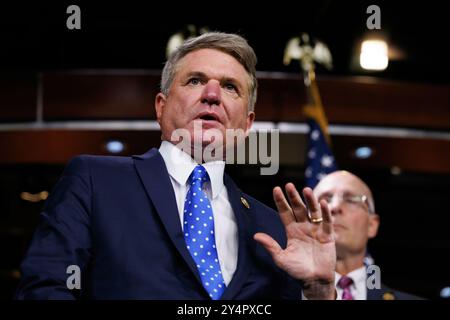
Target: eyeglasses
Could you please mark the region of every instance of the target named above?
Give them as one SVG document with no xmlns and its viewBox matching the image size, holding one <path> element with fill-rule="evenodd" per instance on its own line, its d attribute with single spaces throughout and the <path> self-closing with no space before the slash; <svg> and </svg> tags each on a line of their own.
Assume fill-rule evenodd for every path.
<svg viewBox="0 0 450 320">
<path fill-rule="evenodd" d="M 324 200 L 329 204 L 329 205 L 333 203 L 334 199 L 337 198 L 340 202 L 341 203 L 349 207 L 359 207 L 359 208 L 363 207 L 368 209 L 369 213 L 375 212 L 367 196 L 365 195 L 357 195 L 346 193 L 337 193 L 335 194 L 327 194 L 321 195 L 318 199 L 319 201 Z"/>
</svg>

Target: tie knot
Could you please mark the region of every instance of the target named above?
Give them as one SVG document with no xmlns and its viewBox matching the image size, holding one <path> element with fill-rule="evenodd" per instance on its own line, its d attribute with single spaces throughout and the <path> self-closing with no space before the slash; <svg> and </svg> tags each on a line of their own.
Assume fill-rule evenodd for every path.
<svg viewBox="0 0 450 320">
<path fill-rule="evenodd" d="M 344 289 L 349 288 L 353 283 L 353 282 L 352 278 L 346 276 L 342 276 L 338 282 L 338 284 L 337 284 L 339 288 Z"/>
<path fill-rule="evenodd" d="M 203 185 L 203 183 L 209 181 L 209 176 L 205 168 L 201 165 L 197 165 L 193 170 L 190 176 L 189 181 L 192 184 L 198 184 Z"/>
</svg>

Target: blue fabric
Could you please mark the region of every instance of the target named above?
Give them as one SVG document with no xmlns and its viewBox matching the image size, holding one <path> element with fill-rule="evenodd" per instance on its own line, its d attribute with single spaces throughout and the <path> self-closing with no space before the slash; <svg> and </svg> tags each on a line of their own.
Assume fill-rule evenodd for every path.
<svg viewBox="0 0 450 320">
<path fill-rule="evenodd" d="M 208 174 L 203 166 L 199 165 L 194 168 L 188 181 L 190 186 L 186 196 L 184 207 L 184 235 L 187 247 L 197 266 L 203 286 L 213 300 L 216 300 L 220 298 L 226 287 L 223 278 L 218 258 L 217 247 L 216 249 L 214 230 L 214 218 L 211 204 L 207 196 L 202 189 L 204 183 L 210 181 Z"/>
</svg>

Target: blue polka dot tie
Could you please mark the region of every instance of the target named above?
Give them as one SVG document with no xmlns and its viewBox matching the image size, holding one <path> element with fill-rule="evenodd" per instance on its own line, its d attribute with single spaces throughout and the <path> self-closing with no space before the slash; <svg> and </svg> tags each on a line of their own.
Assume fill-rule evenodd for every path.
<svg viewBox="0 0 450 320">
<path fill-rule="evenodd" d="M 189 187 L 184 206 L 184 236 L 187 247 L 197 266 L 203 286 L 213 300 L 219 299 L 226 288 L 221 271 L 215 242 L 214 227 L 214 219 L 211 204 L 207 196 L 202 189 L 203 183 L 209 181 L 209 176 L 204 167 L 197 164 L 188 180 Z"/>
</svg>

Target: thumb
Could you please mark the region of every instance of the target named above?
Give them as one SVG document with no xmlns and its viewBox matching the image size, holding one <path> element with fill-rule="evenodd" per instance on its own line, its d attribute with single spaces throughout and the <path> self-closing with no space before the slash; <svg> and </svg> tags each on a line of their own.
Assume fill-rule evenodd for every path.
<svg viewBox="0 0 450 320">
<path fill-rule="evenodd" d="M 273 259 L 275 256 L 279 254 L 282 250 L 281 246 L 280 246 L 276 240 L 275 240 L 270 236 L 264 233 L 256 233 L 254 236 L 254 240 L 261 244 L 271 255 Z"/>
</svg>

